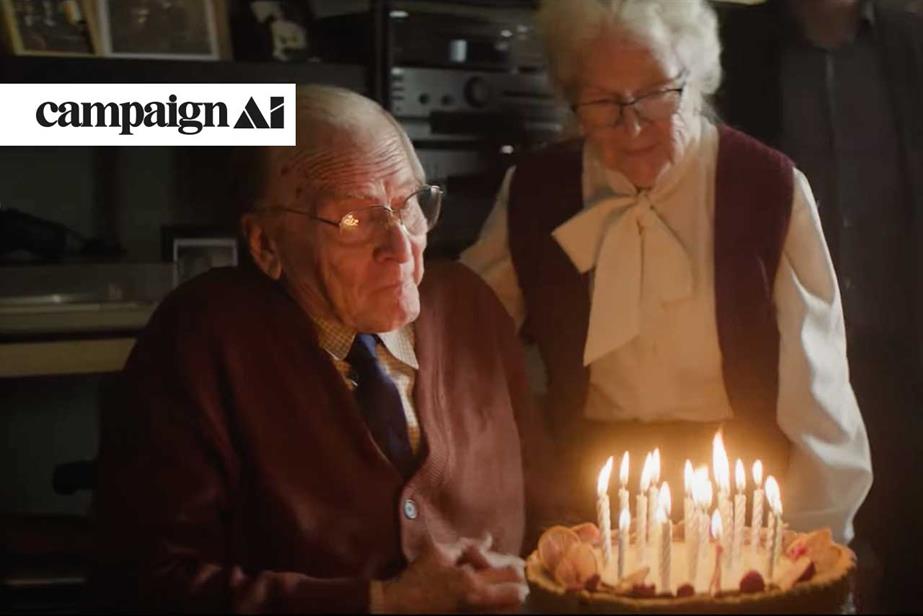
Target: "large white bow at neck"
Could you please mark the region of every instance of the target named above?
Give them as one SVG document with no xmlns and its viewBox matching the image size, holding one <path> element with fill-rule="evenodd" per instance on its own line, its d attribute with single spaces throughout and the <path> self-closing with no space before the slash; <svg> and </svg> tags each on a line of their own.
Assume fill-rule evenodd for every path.
<svg viewBox="0 0 923 616">
<path fill-rule="evenodd" d="M 686 249 L 658 212 L 658 208 L 673 192 L 682 177 L 694 164 L 698 139 L 692 137 L 682 158 L 669 169 L 652 189 L 604 196 L 555 229 L 552 234 L 581 274 L 595 269 L 588 331 L 584 352 L 584 365 L 588 365 L 629 342 L 640 334 L 642 297 L 655 297 L 664 303 L 691 297 L 693 290 L 692 263 Z M 608 183 L 625 186 L 624 176 L 607 171 Z"/>
</svg>

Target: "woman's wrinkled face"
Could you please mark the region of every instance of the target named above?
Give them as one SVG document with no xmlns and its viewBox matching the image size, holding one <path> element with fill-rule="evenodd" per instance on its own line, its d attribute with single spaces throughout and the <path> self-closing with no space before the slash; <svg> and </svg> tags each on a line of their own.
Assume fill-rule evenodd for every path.
<svg viewBox="0 0 923 616">
<path fill-rule="evenodd" d="M 621 173 L 638 188 L 650 188 L 682 155 L 687 140 L 690 112 L 689 91 L 676 96 L 680 109 L 666 117 L 646 118 L 633 107 L 624 107 L 618 121 L 604 125 L 585 103 L 607 99 L 628 102 L 647 95 L 683 86 L 683 68 L 672 53 L 658 53 L 636 39 L 621 32 L 608 29 L 588 45 L 583 56 L 574 103 L 582 130 L 590 147 L 605 167 Z"/>
</svg>

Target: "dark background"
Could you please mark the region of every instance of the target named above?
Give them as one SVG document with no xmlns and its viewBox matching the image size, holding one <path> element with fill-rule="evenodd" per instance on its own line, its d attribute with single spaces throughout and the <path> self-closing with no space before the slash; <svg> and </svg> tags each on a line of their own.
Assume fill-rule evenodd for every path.
<svg viewBox="0 0 923 616">
<path fill-rule="evenodd" d="M 491 206 L 503 174 L 521 152 L 559 136 L 568 120 L 548 87 L 532 20 L 533 0 L 479 1 L 320 0 L 287 2 L 286 14 L 304 23 L 308 49 L 290 51 L 294 62 L 274 61 L 267 28 L 250 19 L 246 0 L 227 0 L 217 5 L 227 13 L 229 47 L 220 61 L 0 56 L 0 82 L 274 82 L 323 83 L 347 87 L 372 97 L 394 113 L 413 139 L 430 180 L 448 188 L 442 221 L 431 236 L 428 257 L 454 257 L 473 240 Z M 5 334 L 0 326 L 0 571 L 0 610 L 28 613 L 70 612 L 78 609 L 90 544 L 92 465 L 97 445 L 97 402 L 118 362 L 87 373 L 79 364 L 95 362 L 98 341 L 131 339 L 138 328 Z M 225 148 L 107 147 L 0 148 L 0 295 L 16 292 L 2 280 L 22 279 L 23 271 L 46 272 L 49 266 L 108 264 L 132 265 L 168 261 L 172 236 L 235 236 L 230 150 Z M 3 215 L 13 210 L 56 224 L 44 252 L 10 248 L 24 237 Z M 40 346 L 47 343 L 66 343 L 61 349 L 73 361 L 43 361 Z M 874 585 L 874 571 L 863 579 Z"/>
</svg>

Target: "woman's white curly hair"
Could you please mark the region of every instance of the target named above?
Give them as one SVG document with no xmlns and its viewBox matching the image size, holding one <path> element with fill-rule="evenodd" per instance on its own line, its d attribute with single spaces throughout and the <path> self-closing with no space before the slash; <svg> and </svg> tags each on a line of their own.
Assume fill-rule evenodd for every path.
<svg viewBox="0 0 923 616">
<path fill-rule="evenodd" d="M 720 46 L 717 18 L 714 11 L 705 0 L 542 0 L 537 19 L 545 47 L 551 81 L 566 100 L 573 101 L 578 87 L 582 57 L 588 44 L 604 33 L 628 36 L 646 45 L 656 52 L 673 52 L 688 74 L 688 84 L 704 103 L 718 88 L 721 81 Z"/>
</svg>

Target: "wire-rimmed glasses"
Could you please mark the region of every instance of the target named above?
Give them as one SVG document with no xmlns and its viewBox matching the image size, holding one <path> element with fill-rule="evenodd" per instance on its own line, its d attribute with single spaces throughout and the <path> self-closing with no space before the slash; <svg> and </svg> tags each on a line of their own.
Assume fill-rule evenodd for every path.
<svg viewBox="0 0 923 616">
<path fill-rule="evenodd" d="M 679 110 L 686 84 L 675 87 L 658 90 L 627 101 L 620 100 L 614 97 L 603 97 L 591 100 L 575 103 L 572 107 L 585 125 L 591 128 L 613 127 L 619 124 L 625 115 L 625 109 L 629 107 L 633 108 L 638 118 L 649 122 L 667 119 Z"/>
<path fill-rule="evenodd" d="M 394 208 L 388 205 L 372 205 L 349 211 L 337 220 L 328 219 L 303 210 L 279 206 L 269 207 L 267 211 L 280 210 L 305 216 L 313 220 L 339 228 L 339 238 L 345 243 L 359 244 L 371 241 L 381 232 L 398 222 L 409 234 L 417 236 L 424 235 L 435 226 L 439 219 L 444 191 L 441 187 L 434 185 L 423 185 L 402 201 L 400 205 Z"/>
</svg>

